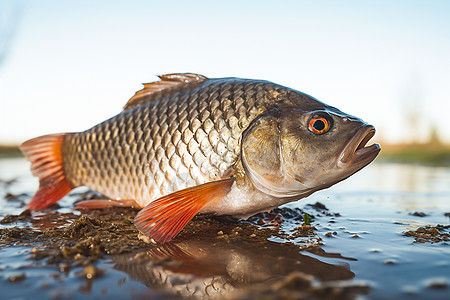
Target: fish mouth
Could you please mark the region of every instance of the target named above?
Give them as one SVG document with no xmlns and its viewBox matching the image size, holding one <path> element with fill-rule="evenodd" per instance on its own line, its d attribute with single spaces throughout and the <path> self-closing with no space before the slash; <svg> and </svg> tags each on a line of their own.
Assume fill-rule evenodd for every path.
<svg viewBox="0 0 450 300">
<path fill-rule="evenodd" d="M 374 160 L 379 153 L 381 149 L 380 145 L 376 143 L 369 146 L 365 146 L 369 141 L 375 134 L 375 128 L 371 125 L 365 125 L 357 131 L 355 135 L 345 147 L 340 156 L 337 163 L 339 167 L 345 167 L 351 165 L 360 169 L 367 165 Z"/>
</svg>

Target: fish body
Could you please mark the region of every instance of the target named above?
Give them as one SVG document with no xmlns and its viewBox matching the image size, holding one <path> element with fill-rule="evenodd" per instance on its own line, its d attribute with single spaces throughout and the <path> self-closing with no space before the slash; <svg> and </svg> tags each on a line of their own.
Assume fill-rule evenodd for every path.
<svg viewBox="0 0 450 300">
<path fill-rule="evenodd" d="M 113 200 L 85 203 L 85 207 L 100 207 L 110 205 L 132 205 L 143 209 L 136 218 L 135 225 L 155 241 L 164 242 L 174 237 L 196 213 L 212 213 L 246 217 L 307 196 L 315 191 L 328 187 L 346 178 L 371 162 L 377 155 L 380 149 L 378 145 L 364 147 L 375 131 L 373 127 L 354 117 L 346 114 L 303 93 L 268 81 L 234 78 L 209 79 L 201 75 L 188 73 L 162 75 L 159 81 L 147 84 L 129 100 L 122 113 L 83 132 L 51 135 L 35 138 L 24 143 L 20 148 L 32 163 L 32 171 L 40 180 L 40 188 L 27 207 L 31 209 L 41 209 L 56 202 L 72 189 L 79 186 L 87 186 Z"/>
<path fill-rule="evenodd" d="M 120 114 L 86 131 L 67 136 L 63 145 L 63 151 L 67 157 L 64 168 L 68 179 L 74 186 L 86 186 L 114 199 L 134 199 L 142 208 L 153 200 L 175 191 L 228 177 L 239 159 L 240 149 L 239 141 L 243 131 L 255 117 L 264 111 L 271 101 L 262 96 L 277 88 L 274 84 L 247 80 L 229 78 L 206 80 L 189 92 L 179 92 L 129 108 Z"/>
</svg>

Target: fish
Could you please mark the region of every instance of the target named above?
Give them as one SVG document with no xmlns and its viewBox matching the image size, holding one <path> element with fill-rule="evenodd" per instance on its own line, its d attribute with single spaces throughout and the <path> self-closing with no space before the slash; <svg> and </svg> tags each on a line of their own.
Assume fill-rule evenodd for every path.
<svg viewBox="0 0 450 300">
<path fill-rule="evenodd" d="M 97 199 L 78 202 L 74 208 L 94 209 L 115 206 L 129 206 L 141 209 L 134 219 L 135 227 L 156 243 L 164 243 L 173 239 L 197 213 L 227 215 L 242 219 L 306 197 L 319 190 L 327 188 L 347 178 L 373 161 L 381 150 L 380 144 L 366 145 L 376 132 L 374 126 L 297 90 L 264 80 L 236 78 L 209 78 L 195 73 L 174 73 L 159 76 L 159 81 L 148 83 L 131 97 L 119 114 L 83 132 L 50 134 L 25 141 L 19 148 L 31 163 L 31 173 L 39 178 L 39 188 L 26 207 L 31 210 L 41 210 L 57 202 L 76 187 L 85 186 L 104 195 L 106 199 Z"/>
</svg>

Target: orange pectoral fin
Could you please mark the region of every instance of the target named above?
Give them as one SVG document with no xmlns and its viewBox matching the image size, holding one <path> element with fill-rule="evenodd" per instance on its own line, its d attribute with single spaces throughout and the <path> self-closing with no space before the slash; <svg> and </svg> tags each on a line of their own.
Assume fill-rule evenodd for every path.
<svg viewBox="0 0 450 300">
<path fill-rule="evenodd" d="M 234 178 L 230 178 L 200 185 L 178 191 L 162 197 L 150 203 L 138 213 L 134 220 L 135 226 L 146 235 L 157 242 L 164 243 L 169 241 L 177 235 L 185 226 L 206 204 L 219 199 L 227 195 L 234 181 Z"/>
</svg>

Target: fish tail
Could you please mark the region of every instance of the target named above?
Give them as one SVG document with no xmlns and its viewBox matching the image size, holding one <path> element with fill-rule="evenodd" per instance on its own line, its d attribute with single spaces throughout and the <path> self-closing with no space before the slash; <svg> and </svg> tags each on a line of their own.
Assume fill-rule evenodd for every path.
<svg viewBox="0 0 450 300">
<path fill-rule="evenodd" d="M 31 139 L 25 142 L 20 146 L 20 150 L 31 163 L 31 170 L 33 175 L 39 177 L 39 188 L 27 206 L 26 209 L 39 210 L 45 208 L 57 202 L 74 188 L 66 178 L 63 166 L 62 146 L 65 139 L 68 134 L 55 134 L 51 135 L 47 135 Z"/>
</svg>

